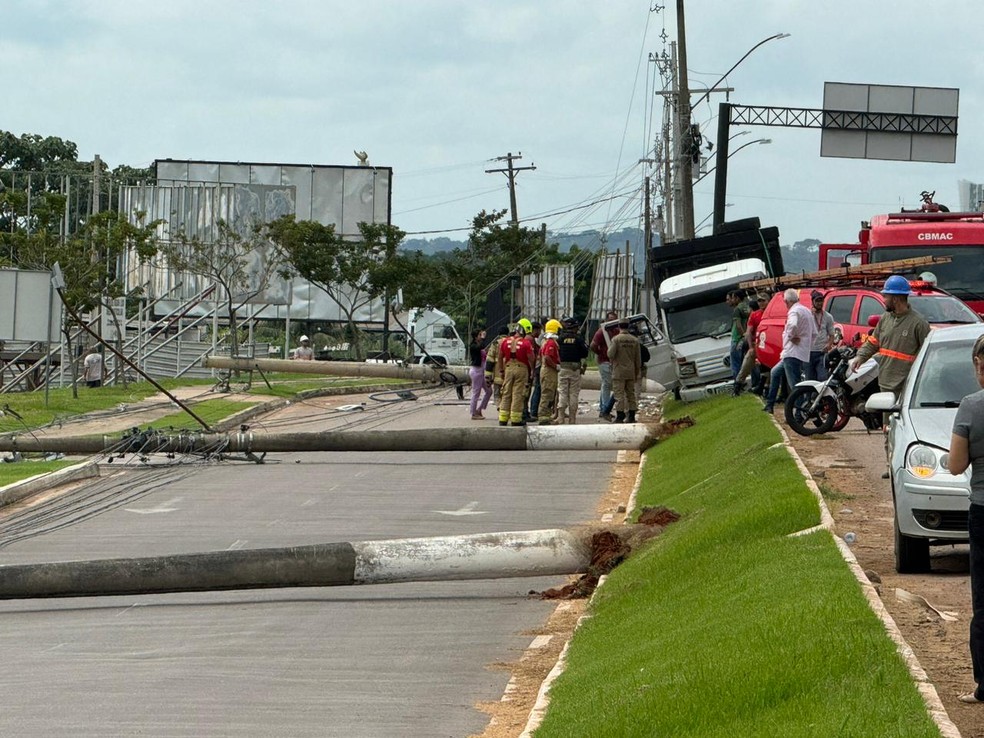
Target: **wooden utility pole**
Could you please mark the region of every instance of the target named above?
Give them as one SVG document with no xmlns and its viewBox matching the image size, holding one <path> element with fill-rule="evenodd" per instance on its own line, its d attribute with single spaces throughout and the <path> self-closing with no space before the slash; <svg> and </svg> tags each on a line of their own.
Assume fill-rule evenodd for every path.
<svg viewBox="0 0 984 738">
<path fill-rule="evenodd" d="M 517 175 L 520 171 L 533 170 L 537 168 L 532 164 L 526 167 L 514 167 L 513 162 L 522 158 L 521 151 L 516 156 L 510 152 L 504 156 L 496 157 L 493 161 L 507 161 L 507 168 L 502 168 L 485 170 L 486 173 L 502 173 L 507 177 L 510 194 L 511 225 L 518 226 L 519 221 L 518 217 L 515 184 L 515 180 Z"/>
<path fill-rule="evenodd" d="M 677 29 L 679 82 L 678 111 L 678 138 L 680 149 L 679 169 L 680 199 L 679 206 L 682 211 L 683 234 L 677 234 L 684 239 L 694 239 L 693 184 L 691 117 L 691 111 L 687 61 L 684 7 L 684 0 L 676 0 L 677 16 Z"/>
</svg>

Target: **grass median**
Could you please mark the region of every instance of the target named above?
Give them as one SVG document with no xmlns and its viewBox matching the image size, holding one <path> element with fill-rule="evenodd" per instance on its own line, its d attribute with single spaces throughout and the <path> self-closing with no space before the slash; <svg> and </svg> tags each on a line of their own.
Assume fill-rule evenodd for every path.
<svg viewBox="0 0 984 738">
<path fill-rule="evenodd" d="M 591 615 L 574 634 L 565 671 L 552 687 L 549 712 L 534 736 L 664 736 L 703 738 L 746 736 L 940 736 L 899 654 L 825 530 L 791 538 L 790 534 L 819 524 L 819 507 L 770 421 L 751 398 L 716 397 L 693 405 L 672 407 L 669 413 L 690 414 L 698 423 L 649 450 L 637 505 L 667 505 L 683 517 L 612 573 L 592 604 Z"/>
<path fill-rule="evenodd" d="M 6 463 L 0 464 L 0 488 L 15 482 L 37 475 L 52 472 L 80 462 L 76 460 L 54 460 L 52 461 L 23 461 L 15 463 Z"/>
</svg>

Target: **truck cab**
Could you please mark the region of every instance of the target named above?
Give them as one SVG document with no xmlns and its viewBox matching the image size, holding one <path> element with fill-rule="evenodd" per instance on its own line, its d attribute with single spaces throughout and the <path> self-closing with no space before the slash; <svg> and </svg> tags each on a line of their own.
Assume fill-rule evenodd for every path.
<svg viewBox="0 0 984 738">
<path fill-rule="evenodd" d="M 627 317 L 631 330 L 650 353 L 645 366 L 646 378 L 655 381 L 669 391 L 677 389 L 679 385 L 672 349 L 661 328 L 644 314 L 636 314 Z M 603 333 L 606 343 L 610 347 L 612 337 L 618 333 L 618 320 L 602 323 Z"/>
<path fill-rule="evenodd" d="M 460 366 L 466 363 L 466 345 L 457 332 L 454 320 L 444 312 L 435 308 L 410 308 L 407 326 L 410 333 L 410 349 L 413 353 L 413 362 Z"/>
<path fill-rule="evenodd" d="M 740 282 L 764 278 L 767 274 L 765 263 L 759 259 L 741 259 L 699 269 L 665 279 L 660 286 L 658 299 L 661 321 L 671 348 L 677 377 L 682 387 L 708 384 L 729 379 L 732 371 L 726 360 L 730 352 L 733 310 L 726 302 L 727 293 L 737 288 Z"/>
</svg>

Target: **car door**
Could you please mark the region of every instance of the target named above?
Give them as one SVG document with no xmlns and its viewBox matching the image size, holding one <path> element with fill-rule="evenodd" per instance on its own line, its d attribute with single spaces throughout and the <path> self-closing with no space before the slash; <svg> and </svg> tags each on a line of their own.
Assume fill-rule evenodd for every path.
<svg viewBox="0 0 984 738">
<path fill-rule="evenodd" d="M 670 343 L 659 326 L 651 323 L 651 332 L 655 342 L 651 344 L 646 340 L 646 345 L 650 352 L 650 358 L 646 372 L 647 378 L 657 382 L 669 391 L 676 388 L 679 382 L 676 372 L 676 365 Z"/>
<path fill-rule="evenodd" d="M 846 345 L 856 347 L 860 345 L 862 336 L 868 331 L 867 326 L 861 327 L 856 320 L 857 303 L 859 295 L 856 290 L 832 290 L 827 296 L 824 307 L 832 315 L 835 325 L 841 326 L 843 338 Z"/>
</svg>

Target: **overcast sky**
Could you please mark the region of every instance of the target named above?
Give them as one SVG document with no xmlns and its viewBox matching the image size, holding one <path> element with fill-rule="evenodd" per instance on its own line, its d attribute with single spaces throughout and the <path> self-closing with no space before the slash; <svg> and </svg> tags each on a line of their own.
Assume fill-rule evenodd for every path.
<svg viewBox="0 0 984 738">
<path fill-rule="evenodd" d="M 412 233 L 439 231 L 460 239 L 478 210 L 509 207 L 505 176 L 484 171 L 503 165 L 493 158 L 522 151 L 520 166 L 537 165 L 517 179 L 519 215 L 555 231 L 616 230 L 640 224 L 644 167 L 637 162 L 652 155 L 663 99 L 652 94 L 655 56 L 676 36 L 675 4 L 653 13 L 649 1 L 503 0 L 279 0 L 275 3 L 250 0 L 4 0 L 0 28 L 0 64 L 4 81 L 0 130 L 62 137 L 77 142 L 81 160 L 99 154 L 110 165 L 145 166 L 158 158 L 355 165 L 354 149 L 368 151 L 370 164 L 394 169 L 393 223 Z M 727 219 L 756 215 L 780 229 L 783 244 L 806 238 L 853 242 L 862 219 L 918 203 L 921 190 L 937 190 L 937 200 L 958 209 L 957 180 L 983 181 L 984 14 L 979 1 L 840 0 L 706 0 L 687 4 L 689 80 L 693 89 L 712 84 L 753 45 L 776 33 L 792 36 L 761 45 L 727 79 L 735 104 L 820 108 L 825 81 L 960 88 L 957 163 L 926 164 L 821 158 L 818 130 L 752 127 L 731 146 L 770 137 L 772 144 L 747 146 L 730 160 Z M 713 174 L 696 186 L 695 221 L 701 222 L 712 210 Z M 713 139 L 719 94 L 696 108 L 694 118 Z M 615 197 L 594 207 L 572 209 L 591 201 Z"/>
</svg>

